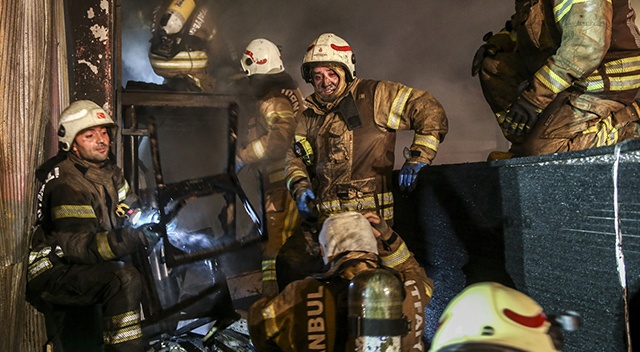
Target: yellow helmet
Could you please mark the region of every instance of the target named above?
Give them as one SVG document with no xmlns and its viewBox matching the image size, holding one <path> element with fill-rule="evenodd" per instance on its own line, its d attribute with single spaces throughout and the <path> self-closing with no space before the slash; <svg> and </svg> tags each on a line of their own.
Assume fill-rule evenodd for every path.
<svg viewBox="0 0 640 352">
<path fill-rule="evenodd" d="M 245 73 L 249 76 L 256 74 L 276 74 L 284 71 L 284 65 L 282 60 L 280 51 L 276 45 L 268 40 L 263 38 L 258 38 L 250 42 L 247 46 L 240 62 Z"/>
<path fill-rule="evenodd" d="M 110 127 L 112 134 L 117 126 L 107 112 L 93 101 L 85 100 L 78 100 L 69 105 L 61 114 L 58 127 L 59 147 L 65 151 L 69 151 L 77 134 L 85 129 L 98 126 Z"/>
<path fill-rule="evenodd" d="M 341 65 L 345 70 L 348 82 L 355 78 L 355 56 L 349 44 L 340 37 L 332 33 L 323 33 L 310 44 L 306 51 L 301 69 L 303 79 L 307 82 L 311 84 L 311 67 L 317 63 L 335 63 Z"/>
<path fill-rule="evenodd" d="M 484 282 L 471 285 L 465 289 L 448 304 L 438 322 L 438 328 L 432 342 L 430 352 L 444 352 L 485 350 L 505 352 L 545 352 L 560 351 L 562 343 L 556 334 L 560 334 L 560 328 L 552 325 L 540 305 L 531 298 L 523 293 L 495 282 Z"/>
</svg>

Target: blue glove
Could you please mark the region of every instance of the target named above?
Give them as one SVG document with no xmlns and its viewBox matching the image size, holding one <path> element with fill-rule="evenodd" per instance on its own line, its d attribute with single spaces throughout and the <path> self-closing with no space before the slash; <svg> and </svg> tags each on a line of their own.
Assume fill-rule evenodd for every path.
<svg viewBox="0 0 640 352">
<path fill-rule="evenodd" d="M 313 201 L 317 198 L 311 189 L 306 189 L 299 197 L 296 203 L 298 210 L 302 216 L 306 219 L 310 219 L 314 218 L 313 209 L 314 205 Z"/>
<path fill-rule="evenodd" d="M 399 185 L 402 191 L 406 190 L 411 191 L 415 188 L 417 179 L 419 172 L 423 167 L 427 165 L 426 163 L 418 162 L 410 162 L 406 161 L 401 169 L 399 177 Z"/>
</svg>

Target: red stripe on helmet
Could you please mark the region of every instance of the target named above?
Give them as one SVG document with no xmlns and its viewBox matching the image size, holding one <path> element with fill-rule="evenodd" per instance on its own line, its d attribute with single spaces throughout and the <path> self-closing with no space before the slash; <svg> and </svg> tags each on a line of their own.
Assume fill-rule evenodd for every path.
<svg viewBox="0 0 640 352">
<path fill-rule="evenodd" d="M 307 50 L 307 52 L 312 50 L 315 46 L 315 44 L 311 44 L 307 49 L 306 52 Z"/>
<path fill-rule="evenodd" d="M 534 316 L 525 316 L 515 312 L 508 309 L 504 309 L 503 312 L 508 318 L 517 323 L 524 326 L 532 328 L 537 328 L 542 326 L 547 320 L 546 315 L 542 312 Z"/>
<path fill-rule="evenodd" d="M 331 46 L 334 50 L 339 51 L 351 51 L 351 50 L 350 46 L 340 46 L 333 44 L 331 44 Z"/>
</svg>

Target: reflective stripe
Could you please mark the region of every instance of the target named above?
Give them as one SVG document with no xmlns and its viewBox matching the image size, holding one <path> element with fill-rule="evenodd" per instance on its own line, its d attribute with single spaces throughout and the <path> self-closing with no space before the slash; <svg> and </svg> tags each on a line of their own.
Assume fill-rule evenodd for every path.
<svg viewBox="0 0 640 352">
<path fill-rule="evenodd" d="M 268 126 L 271 126 L 275 118 L 278 117 L 285 119 L 289 118 L 293 118 L 294 116 L 293 112 L 289 110 L 279 110 L 277 111 L 272 111 L 266 114 L 265 119 L 267 123 Z"/>
<path fill-rule="evenodd" d="M 296 170 L 290 175 L 286 182 L 287 183 L 287 187 L 290 191 L 291 189 L 291 182 L 293 181 L 297 181 L 301 178 L 307 178 L 307 176 L 304 172 L 300 170 Z"/>
<path fill-rule="evenodd" d="M 383 264 L 386 266 L 393 268 L 403 263 L 410 258 L 410 253 L 405 243 L 402 243 L 397 250 L 389 255 L 381 257 Z"/>
<path fill-rule="evenodd" d="M 267 338 L 271 338 L 279 332 L 278 327 L 276 323 L 276 319 L 275 319 L 277 315 L 275 311 L 275 307 L 271 304 L 263 309 L 262 312 L 263 319 L 265 320 L 265 331 Z"/>
<path fill-rule="evenodd" d="M 533 76 L 544 84 L 543 85 L 550 89 L 553 93 L 557 94 L 571 86 L 571 82 L 568 82 L 551 70 L 549 66 L 545 65 Z"/>
<path fill-rule="evenodd" d="M 125 342 L 140 338 L 142 337 L 142 332 L 140 324 L 140 314 L 136 311 L 131 311 L 118 315 L 104 318 L 105 330 L 103 334 L 103 340 L 105 345 L 111 345 Z"/>
<path fill-rule="evenodd" d="M 129 190 L 129 186 L 126 180 L 125 180 L 124 184 L 118 191 L 118 202 L 123 202 L 125 199 Z"/>
<path fill-rule="evenodd" d="M 555 21 L 558 22 L 570 11 L 571 7 L 575 4 L 587 2 L 592 1 L 590 0 L 564 0 L 564 1 L 554 7 L 554 11 Z M 611 0 L 605 0 L 610 3 L 611 3 Z"/>
<path fill-rule="evenodd" d="M 297 227 L 298 219 L 298 214 L 297 207 L 293 199 L 288 198 L 287 205 L 286 209 L 287 215 L 285 219 L 283 228 L 281 238 L 283 245 L 287 239 L 293 234 Z"/>
<path fill-rule="evenodd" d="M 168 60 L 162 57 L 151 54 L 150 61 L 152 68 L 165 69 L 174 69 L 178 68 L 189 69 L 198 69 L 207 67 L 208 59 L 206 52 L 202 51 L 181 51 L 171 59 Z"/>
<path fill-rule="evenodd" d="M 640 70 L 640 57 L 637 56 L 635 57 L 624 58 L 608 62 L 604 64 L 606 73 L 615 75 L 616 74 L 622 74 Z"/>
<path fill-rule="evenodd" d="M 433 289 L 428 283 L 423 281 L 423 287 L 424 285 L 426 295 L 431 298 L 433 294 Z"/>
<path fill-rule="evenodd" d="M 102 258 L 106 261 L 111 260 L 117 258 L 110 247 L 108 240 L 108 236 L 109 232 L 107 231 L 96 234 L 97 249 Z"/>
<path fill-rule="evenodd" d="M 435 136 L 429 135 L 424 135 L 415 133 L 414 135 L 414 139 L 413 144 L 424 146 L 437 152 L 438 151 L 439 141 Z"/>
<path fill-rule="evenodd" d="M 388 127 L 395 130 L 399 128 L 403 111 L 413 89 L 405 86 L 406 87 L 402 87 L 395 97 L 390 109 L 387 124 Z"/>
<path fill-rule="evenodd" d="M 260 140 L 253 142 L 252 145 L 251 145 L 254 152 L 258 159 L 262 159 L 264 157 L 265 151 L 264 147 Z"/>
<path fill-rule="evenodd" d="M 625 76 L 620 76 L 616 77 L 614 76 L 608 77 L 610 85 L 609 90 L 612 91 L 621 91 L 635 89 L 640 87 L 640 73 L 639 75 Z M 586 87 L 586 91 L 592 93 L 597 92 L 601 92 L 605 91 L 604 79 L 599 75 L 589 76 L 587 79 L 578 82 Z"/>
<path fill-rule="evenodd" d="M 96 215 L 93 209 L 90 205 L 62 205 L 53 208 L 51 212 L 52 213 L 52 217 L 53 221 L 66 218 L 85 218 L 87 219 L 96 218 Z"/>
<path fill-rule="evenodd" d="M 49 258 L 49 255 L 53 249 L 55 255 L 61 258 L 65 256 L 60 246 L 56 246 L 54 250 L 51 246 L 47 246 L 38 251 L 34 251 L 30 252 L 29 256 L 28 275 L 28 281 L 30 281 L 43 273 L 47 270 L 53 267 L 53 265 Z"/>
<path fill-rule="evenodd" d="M 595 147 L 610 146 L 616 144 L 619 138 L 618 129 L 614 127 L 612 123 L 612 118 L 610 114 L 607 118 L 601 120 L 596 124 L 583 131 L 583 134 L 595 133 L 596 135 Z"/>
<path fill-rule="evenodd" d="M 266 259 L 262 261 L 262 280 L 265 281 L 275 281 L 276 279 L 276 260 L 274 259 Z"/>
<path fill-rule="evenodd" d="M 373 210 L 377 209 L 377 205 L 373 196 L 368 196 L 366 197 L 344 200 L 336 199 L 329 201 L 321 202 L 320 207 L 323 213 L 328 214 L 336 213 L 346 211 L 354 211 Z M 377 194 L 378 200 L 378 204 L 382 204 L 383 206 L 381 210 L 383 214 L 382 214 L 385 220 L 389 220 L 393 218 L 393 196 L 392 192 L 387 192 L 383 194 Z"/>
</svg>

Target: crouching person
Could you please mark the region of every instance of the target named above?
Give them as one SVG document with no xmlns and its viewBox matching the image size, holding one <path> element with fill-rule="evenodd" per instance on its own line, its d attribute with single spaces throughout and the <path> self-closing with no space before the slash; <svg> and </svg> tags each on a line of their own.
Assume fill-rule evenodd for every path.
<svg viewBox="0 0 640 352">
<path fill-rule="evenodd" d="M 432 295 L 433 284 L 400 237 L 388 227 L 385 221 L 373 213 L 344 212 L 333 215 L 326 219 L 319 236 L 319 240 L 323 253 L 323 258 L 327 268 L 326 272 L 291 283 L 276 297 L 259 299 L 250 307 L 248 320 L 251 339 L 258 351 L 311 351 L 315 350 L 334 351 L 345 350 L 345 346 L 352 344 L 359 335 L 350 325 L 349 300 L 350 283 L 357 275 L 372 269 L 384 268 L 396 274 L 404 286 L 404 299 L 402 303 L 402 313 L 407 322 L 401 340 L 401 351 L 424 351 L 422 336 L 424 329 L 424 310 Z"/>
</svg>

